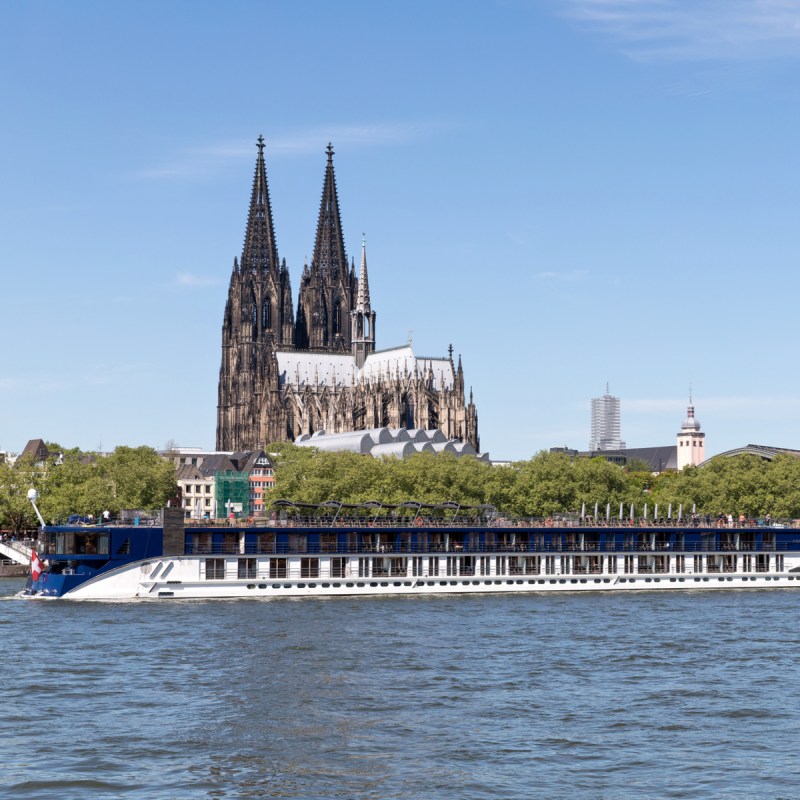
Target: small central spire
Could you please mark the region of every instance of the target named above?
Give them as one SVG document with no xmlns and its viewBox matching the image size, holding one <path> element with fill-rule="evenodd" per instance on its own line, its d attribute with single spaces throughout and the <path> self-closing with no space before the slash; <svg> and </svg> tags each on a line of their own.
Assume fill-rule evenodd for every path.
<svg viewBox="0 0 800 800">
<path fill-rule="evenodd" d="M 259 135 L 258 139 L 257 140 L 257 146 L 259 151 L 259 155 L 263 155 L 264 145 L 265 147 L 265 141 L 263 137 L 263 135 Z"/>
<path fill-rule="evenodd" d="M 332 163 L 334 152 L 333 148 L 332 143 L 329 142 L 326 149 L 329 164 L 330 163 Z"/>
<path fill-rule="evenodd" d="M 370 304 L 370 296 L 367 267 L 365 236 L 366 235 L 362 234 L 362 250 L 360 270 L 358 281 L 357 291 L 356 310 L 369 313 L 371 309 Z"/>
</svg>

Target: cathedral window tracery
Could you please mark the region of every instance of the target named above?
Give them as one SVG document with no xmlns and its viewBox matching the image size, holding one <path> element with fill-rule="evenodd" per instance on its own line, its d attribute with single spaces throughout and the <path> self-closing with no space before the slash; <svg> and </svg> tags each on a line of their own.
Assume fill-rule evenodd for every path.
<svg viewBox="0 0 800 800">
<path fill-rule="evenodd" d="M 271 298 L 268 298 L 263 301 L 262 308 L 262 330 L 272 330 L 272 307 Z"/>
<path fill-rule="evenodd" d="M 341 301 L 337 300 L 334 307 L 333 326 L 333 331 L 334 335 L 341 335 L 342 331 L 342 314 Z"/>
</svg>

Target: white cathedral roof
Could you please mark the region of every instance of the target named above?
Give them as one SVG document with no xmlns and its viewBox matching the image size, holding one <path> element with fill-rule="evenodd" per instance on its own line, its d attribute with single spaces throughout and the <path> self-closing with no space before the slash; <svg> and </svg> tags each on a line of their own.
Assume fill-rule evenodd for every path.
<svg viewBox="0 0 800 800">
<path fill-rule="evenodd" d="M 352 386 L 354 382 L 374 380 L 408 374 L 412 376 L 417 372 L 423 376 L 432 370 L 434 390 L 451 389 L 455 383 L 452 362 L 447 358 L 416 357 L 410 344 L 398 347 L 370 353 L 360 371 L 356 366 L 355 356 L 351 354 L 307 351 L 277 351 L 276 355 L 278 363 L 280 385 L 295 383 L 302 385 L 341 386 Z"/>
<path fill-rule="evenodd" d="M 311 435 L 302 435 L 295 440 L 295 444 L 302 447 L 312 447 L 329 452 L 344 451 L 371 455 L 376 458 L 387 456 L 406 458 L 419 452 L 450 453 L 456 456 L 470 455 L 476 457 L 480 460 L 489 461 L 488 453 L 479 455 L 469 443 L 448 440 L 440 429 L 419 429 L 409 430 L 384 427 L 375 429 L 328 434 L 324 430 L 318 431 Z"/>
</svg>

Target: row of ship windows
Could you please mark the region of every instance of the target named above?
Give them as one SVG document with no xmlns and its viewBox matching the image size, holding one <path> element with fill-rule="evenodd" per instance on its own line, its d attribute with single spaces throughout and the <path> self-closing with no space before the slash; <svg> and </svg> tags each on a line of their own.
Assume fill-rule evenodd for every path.
<svg viewBox="0 0 800 800">
<path fill-rule="evenodd" d="M 358 577 L 407 577 L 410 560 L 412 577 L 438 577 L 441 572 L 449 576 L 491 576 L 491 557 L 447 557 L 443 566 L 438 557 L 416 557 L 358 558 L 357 563 L 352 566 L 348 557 L 334 557 L 329 560 L 329 577 L 337 578 Z M 557 562 L 555 556 L 509 557 L 499 556 L 494 559 L 495 575 L 583 574 L 602 574 L 617 575 L 617 557 L 607 557 L 604 571 L 602 557 L 561 556 Z M 742 572 L 768 572 L 770 567 L 770 556 L 739 556 L 706 556 L 693 556 L 693 573 L 736 573 L 740 567 Z M 686 574 L 685 556 L 678 555 L 671 566 L 668 556 L 625 556 L 623 560 L 624 574 Z M 271 558 L 260 563 L 263 575 L 259 575 L 259 562 L 255 557 L 237 559 L 237 579 L 252 579 L 260 577 L 289 578 L 289 560 L 285 558 Z M 207 558 L 202 561 L 206 580 L 222 580 L 226 578 L 226 558 Z M 291 577 L 320 578 L 320 558 L 308 557 L 299 559 L 299 576 Z M 772 564 L 776 572 L 784 572 L 784 554 L 775 554 Z M 637 580 L 632 578 L 620 578 L 621 582 Z"/>
</svg>

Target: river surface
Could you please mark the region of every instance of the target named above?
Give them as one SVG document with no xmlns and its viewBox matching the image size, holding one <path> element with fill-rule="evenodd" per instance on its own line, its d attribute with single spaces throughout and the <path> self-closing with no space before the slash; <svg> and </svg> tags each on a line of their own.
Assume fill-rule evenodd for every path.
<svg viewBox="0 0 800 800">
<path fill-rule="evenodd" d="M 306 798 L 474 800 L 525 798 L 800 798 L 800 591 L 786 590 L 337 599 L 76 603 L 12 598 L 23 582 L 4 578 L 0 582 L 0 652 L 5 695 L 0 720 L 0 798 L 171 800 L 202 798 Z"/>
</svg>

